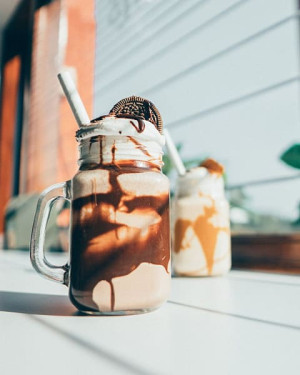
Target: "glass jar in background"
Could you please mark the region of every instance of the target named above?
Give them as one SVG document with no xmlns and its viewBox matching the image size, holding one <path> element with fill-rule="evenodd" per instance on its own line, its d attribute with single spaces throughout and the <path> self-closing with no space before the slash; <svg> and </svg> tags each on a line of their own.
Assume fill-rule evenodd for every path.
<svg viewBox="0 0 300 375">
<path fill-rule="evenodd" d="M 178 176 L 173 207 L 173 251 L 172 258 L 174 273 L 180 276 L 207 276 L 222 275 L 228 272 L 231 267 L 231 249 L 229 207 L 224 192 L 223 167 L 212 159 L 208 159 L 202 163 L 200 167 L 194 168 L 189 171 L 183 176 Z"/>
</svg>

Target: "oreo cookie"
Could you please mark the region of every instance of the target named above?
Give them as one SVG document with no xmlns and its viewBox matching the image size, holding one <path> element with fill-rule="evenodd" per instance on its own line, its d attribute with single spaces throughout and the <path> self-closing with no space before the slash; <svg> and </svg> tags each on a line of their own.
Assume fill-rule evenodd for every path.
<svg viewBox="0 0 300 375">
<path fill-rule="evenodd" d="M 160 113 L 154 105 L 153 103 L 141 97 L 135 96 L 130 96 L 132 97 L 125 98 L 120 101 L 116 104 L 114 106 L 111 110 L 109 114 L 111 115 L 115 115 L 119 117 L 128 117 L 132 116 L 132 118 L 136 118 L 148 121 L 154 124 L 160 133 L 162 133 L 163 125 Z"/>
</svg>

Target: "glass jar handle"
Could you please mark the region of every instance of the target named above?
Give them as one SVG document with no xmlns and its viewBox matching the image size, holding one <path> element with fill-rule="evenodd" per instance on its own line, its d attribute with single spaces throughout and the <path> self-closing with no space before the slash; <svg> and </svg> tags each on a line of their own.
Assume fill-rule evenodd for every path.
<svg viewBox="0 0 300 375">
<path fill-rule="evenodd" d="M 31 262 L 36 271 L 51 280 L 53 280 L 63 284 L 68 285 L 69 281 L 69 265 L 67 264 L 60 266 L 55 266 L 48 262 L 45 256 L 45 248 L 44 248 L 46 228 L 50 213 L 54 203 L 58 199 L 63 198 L 66 200 L 70 201 L 71 196 L 70 191 L 71 181 L 60 183 L 51 186 L 43 191 L 38 200 L 31 237 L 30 248 L 30 254 Z"/>
</svg>

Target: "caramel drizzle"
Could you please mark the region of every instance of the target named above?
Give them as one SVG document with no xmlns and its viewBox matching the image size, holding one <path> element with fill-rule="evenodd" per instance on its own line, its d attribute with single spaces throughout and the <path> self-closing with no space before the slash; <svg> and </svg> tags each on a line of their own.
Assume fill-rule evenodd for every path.
<svg viewBox="0 0 300 375">
<path fill-rule="evenodd" d="M 180 253 L 178 252 L 183 251 L 190 246 L 190 241 L 187 242 L 186 246 L 183 245 L 183 241 L 185 237 L 185 233 L 189 227 L 192 227 L 198 239 L 202 246 L 207 265 L 208 274 L 211 274 L 214 263 L 214 256 L 218 235 L 220 231 L 224 231 L 229 232 L 229 227 L 217 227 L 212 224 L 210 220 L 214 215 L 218 213 L 214 202 L 211 198 L 212 203 L 212 207 L 204 207 L 204 214 L 199 215 L 195 221 L 184 219 L 177 219 L 175 226 L 175 243 L 174 249 L 175 253 Z"/>
</svg>

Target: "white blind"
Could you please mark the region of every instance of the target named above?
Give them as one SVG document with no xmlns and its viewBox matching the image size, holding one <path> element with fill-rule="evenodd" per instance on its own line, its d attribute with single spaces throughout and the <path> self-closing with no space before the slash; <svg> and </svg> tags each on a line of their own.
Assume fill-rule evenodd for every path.
<svg viewBox="0 0 300 375">
<path fill-rule="evenodd" d="M 233 185 L 271 178 L 288 177 L 296 173 L 278 160 L 283 150 L 299 139 L 299 15 L 296 0 L 156 0 L 152 1 L 140 0 L 98 0 L 96 9 L 97 27 L 97 44 L 95 74 L 95 116 L 107 112 L 115 102 L 124 97 L 134 94 L 143 96 L 153 101 L 160 110 L 164 120 L 176 142 L 183 142 L 183 157 L 211 156 L 223 162 L 227 168 L 228 184 Z M 297 217 L 297 203 L 300 198 L 300 179 L 251 189 L 252 205 L 261 211 L 280 214 L 287 217 Z"/>
</svg>

